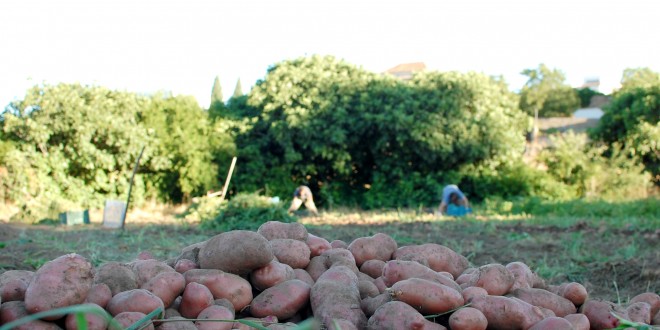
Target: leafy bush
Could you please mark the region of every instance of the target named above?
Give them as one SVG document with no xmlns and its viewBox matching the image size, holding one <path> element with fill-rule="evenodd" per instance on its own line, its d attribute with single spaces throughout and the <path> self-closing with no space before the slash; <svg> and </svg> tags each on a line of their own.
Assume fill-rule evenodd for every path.
<svg viewBox="0 0 660 330">
<path fill-rule="evenodd" d="M 265 196 L 261 196 L 256 193 L 239 193 L 225 204 L 221 206 L 219 214 L 211 219 L 202 219 L 200 224 L 201 228 L 221 231 L 238 230 L 256 230 L 262 224 L 268 221 L 295 222 L 296 218 L 287 213 L 287 208 L 281 203 L 274 203 L 271 198 Z"/>
<path fill-rule="evenodd" d="M 226 200 L 222 200 L 218 197 L 208 197 L 205 196 L 193 198 L 193 203 L 179 216 L 186 221 L 195 222 L 202 222 L 212 220 L 216 218 L 220 214 L 222 206 L 228 202 Z"/>
</svg>

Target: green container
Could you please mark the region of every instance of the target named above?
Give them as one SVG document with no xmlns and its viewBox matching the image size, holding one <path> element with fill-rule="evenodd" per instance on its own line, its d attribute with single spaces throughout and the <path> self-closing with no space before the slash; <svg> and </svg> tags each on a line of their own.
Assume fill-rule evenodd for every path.
<svg viewBox="0 0 660 330">
<path fill-rule="evenodd" d="M 90 224 L 89 211 L 87 210 L 83 210 L 81 211 L 69 211 L 59 214 L 59 219 L 61 224 L 72 225 Z"/>
</svg>

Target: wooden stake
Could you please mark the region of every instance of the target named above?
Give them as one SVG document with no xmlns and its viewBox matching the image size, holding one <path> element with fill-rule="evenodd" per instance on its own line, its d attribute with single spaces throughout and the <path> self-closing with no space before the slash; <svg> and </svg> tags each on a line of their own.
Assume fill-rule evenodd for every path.
<svg viewBox="0 0 660 330">
<path fill-rule="evenodd" d="M 232 174 L 234 169 L 237 158 L 238 157 L 233 157 L 231 165 L 222 191 L 221 198 L 221 202 L 224 200 Z"/>
</svg>

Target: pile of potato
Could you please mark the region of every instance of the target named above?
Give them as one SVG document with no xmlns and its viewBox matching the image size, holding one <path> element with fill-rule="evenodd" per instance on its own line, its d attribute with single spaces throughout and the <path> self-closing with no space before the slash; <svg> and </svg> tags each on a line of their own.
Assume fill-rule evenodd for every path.
<svg viewBox="0 0 660 330">
<path fill-rule="evenodd" d="M 269 329 L 291 329 L 301 322 L 313 317 L 321 329 L 571 329 L 582 330 L 615 328 L 621 322 L 612 313 L 632 322 L 660 325 L 660 295 L 652 292 L 640 293 L 625 306 L 589 298 L 585 287 L 578 283 L 566 283 L 556 286 L 548 285 L 523 263 L 493 264 L 471 267 L 465 257 L 444 246 L 432 243 L 399 247 L 395 240 L 384 234 L 358 238 L 351 242 L 332 241 L 310 234 L 302 224 L 271 221 L 263 224 L 256 232 L 239 230 L 222 233 L 207 240 L 184 248 L 178 257 L 165 261 L 155 260 L 147 251 L 130 263 L 109 262 L 95 268 L 82 256 L 75 254 L 64 255 L 45 264 L 36 271 L 11 270 L 0 274 L 0 325 L 19 319 L 27 315 L 73 305 L 87 304 L 105 310 L 123 327 L 128 327 L 158 308 L 164 310 L 163 315 L 155 317 L 146 329 L 250 329 L 248 325 L 230 320 L 248 319 L 259 322 Z M 18 327 L 22 329 L 77 329 L 76 316 L 69 314 L 43 318 Z M 85 316 L 90 330 L 117 328 L 101 316 L 91 313 Z"/>
</svg>

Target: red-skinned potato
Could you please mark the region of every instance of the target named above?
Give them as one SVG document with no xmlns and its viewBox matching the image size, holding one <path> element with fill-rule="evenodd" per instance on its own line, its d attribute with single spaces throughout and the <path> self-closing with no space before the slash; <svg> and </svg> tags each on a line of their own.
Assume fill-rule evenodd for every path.
<svg viewBox="0 0 660 330">
<path fill-rule="evenodd" d="M 489 295 L 487 296 L 476 296 L 471 299 L 470 303 L 470 307 L 475 308 L 481 311 L 487 319 L 489 328 L 498 329 L 527 329 L 546 317 L 544 313 L 540 308 L 516 299 L 502 296 L 495 296 Z"/>
<path fill-rule="evenodd" d="M 450 278 L 443 275 L 423 265 L 413 261 L 391 260 L 385 263 L 385 265 L 382 270 L 382 276 L 386 286 L 390 287 L 397 282 L 411 278 L 420 278 L 436 282 L 452 288 L 460 292 L 461 290 L 460 286 Z"/>
<path fill-rule="evenodd" d="M 650 304 L 651 308 L 651 312 L 650 310 L 652 316 L 657 314 L 660 310 L 660 295 L 657 294 L 652 292 L 646 292 L 637 295 L 630 300 L 630 303 L 642 302 L 646 302 Z"/>
<path fill-rule="evenodd" d="M 382 276 L 377 278 L 373 282 L 379 290 L 380 293 L 384 293 L 386 291 L 387 287 Z"/>
<path fill-rule="evenodd" d="M 106 330 L 108 326 L 108 321 L 104 317 L 97 313 L 87 312 L 84 316 L 86 323 L 87 330 Z M 75 313 L 67 314 L 65 321 L 65 325 L 67 330 L 78 330 L 76 315 Z M 98 312 L 105 313 L 104 309 L 100 306 L 95 304 L 87 303 L 81 306 L 89 308 L 93 308 L 98 309 Z"/>
<path fill-rule="evenodd" d="M 232 230 L 234 231 L 225 232 L 215 236 L 210 239 L 200 248 L 198 256 L 200 269 L 216 269 L 239 275 L 246 275 L 256 269 L 266 266 L 274 257 L 270 244 L 262 235 L 255 232 L 244 230 Z"/>
<path fill-rule="evenodd" d="M 383 269 L 386 263 L 385 261 L 374 259 L 370 260 L 366 260 L 360 267 L 359 270 L 375 279 L 376 278 L 380 277 L 382 274 Z"/>
<path fill-rule="evenodd" d="M 326 239 L 312 234 L 308 234 L 306 241 L 307 244 L 310 249 L 310 257 L 314 258 L 313 257 L 321 255 L 325 251 L 332 249 L 332 247 Z"/>
<path fill-rule="evenodd" d="M 574 330 L 589 330 L 590 328 L 590 324 L 588 319 L 584 314 L 578 313 L 574 313 L 576 314 L 571 314 L 564 316 L 564 319 L 568 320 L 571 324 L 572 325 Z"/>
<path fill-rule="evenodd" d="M 265 238 L 270 241 L 276 239 L 293 239 L 303 241 L 307 240 L 308 233 L 306 228 L 302 224 L 295 222 L 291 223 L 287 223 L 276 221 L 269 221 L 264 223 L 257 229 L 257 233 L 261 234 Z"/>
<path fill-rule="evenodd" d="M 284 281 L 290 280 L 295 278 L 295 273 L 292 267 L 286 264 L 281 263 L 274 258 L 269 264 L 255 270 L 249 275 L 250 281 L 255 289 L 262 291 Z"/>
<path fill-rule="evenodd" d="M 400 329 L 421 329 L 430 330 L 434 329 L 441 330 L 447 330 L 444 326 L 437 324 L 425 319 L 420 313 L 408 304 L 398 301 L 392 301 L 382 305 L 381 307 L 377 309 L 373 315 L 369 318 L 368 322 L 367 329 L 372 330 L 378 330 L 389 329 L 393 330 Z"/>
<path fill-rule="evenodd" d="M 488 327 L 488 322 L 486 318 L 482 312 L 477 309 L 470 307 L 465 307 L 459 309 L 451 314 L 448 321 L 450 329 L 457 330 L 484 330 Z"/>
<path fill-rule="evenodd" d="M 192 269 L 183 274 L 187 284 L 191 282 L 197 282 L 207 287 L 211 292 L 215 299 L 225 298 L 233 304 L 236 311 L 240 311 L 253 300 L 252 288 L 249 281 L 237 275 L 213 269 Z"/>
<path fill-rule="evenodd" d="M 639 323 L 650 324 L 652 319 L 651 310 L 651 305 L 646 302 L 639 301 L 629 305 L 626 309 L 628 316 L 628 320 Z"/>
<path fill-rule="evenodd" d="M 139 312 L 123 312 L 114 316 L 114 320 L 121 326 L 121 328 L 115 327 L 111 321 L 109 328 L 109 330 L 123 330 L 136 323 L 147 315 L 143 313 Z M 149 323 L 144 327 L 140 328 L 143 330 L 155 330 L 153 323 Z"/>
<path fill-rule="evenodd" d="M 154 277 L 159 274 L 165 272 L 174 272 L 175 270 L 164 262 L 153 259 L 149 259 L 145 260 L 135 260 L 128 264 L 128 265 L 133 271 L 136 275 L 138 286 L 140 286 L 146 283 Z"/>
<path fill-rule="evenodd" d="M 393 301 L 392 296 L 389 292 L 385 292 L 376 296 L 363 298 L 361 301 L 360 306 L 362 310 L 365 314 L 368 317 L 372 316 L 378 308 L 388 302 Z"/>
<path fill-rule="evenodd" d="M 309 246 L 303 241 L 292 239 L 274 239 L 270 241 L 273 252 L 278 261 L 288 265 L 295 269 L 297 268 L 304 269 L 310 263 L 311 253 Z"/>
<path fill-rule="evenodd" d="M 452 288 L 433 281 L 417 278 L 410 278 L 395 283 L 388 290 L 392 295 L 394 300 L 402 301 L 412 306 L 424 315 L 444 313 L 459 307 L 465 303 L 460 292 Z"/>
<path fill-rule="evenodd" d="M 92 286 L 94 278 L 94 269 L 90 262 L 83 257 L 77 254 L 67 254 L 46 263 L 37 270 L 25 293 L 25 304 L 27 311 L 31 314 L 83 303 L 88 293 Z M 61 318 L 61 316 L 43 317 L 44 320 L 55 320 Z"/>
<path fill-rule="evenodd" d="M 124 312 L 139 312 L 145 314 L 149 314 L 157 308 L 161 308 L 161 310 L 165 310 L 162 300 L 158 297 L 149 291 L 144 289 L 136 289 L 132 290 L 121 292 L 114 296 L 112 298 L 108 303 L 106 308 L 109 313 L 114 316 Z"/>
<path fill-rule="evenodd" d="M 266 316 L 268 317 L 261 318 L 249 317 L 245 317 L 238 320 L 250 321 L 261 325 L 265 327 L 278 323 L 277 317 L 273 316 Z M 237 321 L 233 323 L 232 330 L 254 330 L 255 328 Z"/>
<path fill-rule="evenodd" d="M 183 291 L 186 285 L 185 279 L 183 275 L 175 271 L 170 271 L 168 272 L 164 272 L 157 275 L 141 286 L 142 289 L 145 289 L 151 292 L 160 298 L 167 309 Z"/>
<path fill-rule="evenodd" d="M 195 321 L 195 325 L 198 330 L 231 330 L 233 322 L 200 321 L 209 319 L 216 320 L 233 320 L 235 316 L 234 310 L 231 310 L 224 306 L 212 305 L 201 311 L 197 317 L 198 321 Z"/>
<path fill-rule="evenodd" d="M 191 269 L 198 269 L 199 267 L 194 261 L 187 259 L 181 259 L 177 261 L 176 262 L 174 266 L 175 271 L 180 273 L 182 274 Z"/>
<path fill-rule="evenodd" d="M 0 326 L 16 320 L 20 319 L 29 315 L 25 307 L 25 303 L 22 301 L 10 301 L 0 304 Z M 61 328 L 54 323 L 39 320 L 35 320 L 13 328 L 15 330 L 61 330 Z"/>
<path fill-rule="evenodd" d="M 366 260 L 378 260 L 387 261 L 391 259 L 398 246 L 395 240 L 388 235 L 382 233 L 378 233 L 370 237 L 359 237 L 349 244 L 348 249 L 353 255 L 357 266 L 360 267 Z"/>
<path fill-rule="evenodd" d="M 358 288 L 360 293 L 361 298 L 363 299 L 367 297 L 372 297 L 376 296 L 380 294 L 380 291 L 376 285 L 371 281 L 359 280 L 358 284 Z"/>
<path fill-rule="evenodd" d="M 175 316 L 168 319 L 168 322 L 162 322 L 158 325 L 157 330 L 198 330 L 193 321 L 186 319 L 180 316 Z M 155 321 L 157 325 L 159 322 Z"/>
<path fill-rule="evenodd" d="M 575 330 L 570 322 L 562 317 L 558 317 L 554 316 L 555 317 L 549 317 L 542 320 L 533 325 L 529 330 Z"/>
<path fill-rule="evenodd" d="M 569 283 L 564 283 L 558 286 L 551 285 L 547 286 L 547 290 L 565 298 L 572 302 L 575 306 L 579 306 L 583 304 L 588 298 L 588 294 L 586 288 L 582 284 L 575 282 L 567 282 Z"/>
<path fill-rule="evenodd" d="M 461 291 L 462 294 L 465 302 L 468 302 L 475 297 L 480 296 L 487 296 L 488 292 L 484 289 L 480 287 L 468 287 L 464 289 Z"/>
<path fill-rule="evenodd" d="M 567 315 L 576 313 L 577 309 L 571 301 L 563 297 L 549 291 L 543 289 L 529 288 L 520 288 L 512 291 L 510 296 L 516 297 L 533 305 L 550 309 L 557 317 L 563 317 Z"/>
<path fill-rule="evenodd" d="M 0 275 L 0 302 L 17 301 L 23 301 L 25 297 L 25 292 L 34 275 L 34 271 L 20 270 L 8 270 L 1 274 Z"/>
<path fill-rule="evenodd" d="M 97 268 L 94 280 L 94 284 L 103 283 L 109 287 L 113 296 L 121 292 L 136 289 L 139 287 L 137 277 L 131 268 L 125 264 L 112 261 L 114 262 L 108 262 Z"/>
<path fill-rule="evenodd" d="M 112 293 L 110 289 L 106 284 L 103 283 L 93 284 L 85 300 L 85 303 L 90 303 L 98 305 L 103 308 L 105 308 L 112 297 Z"/>
<path fill-rule="evenodd" d="M 619 324 L 619 320 L 611 314 L 613 313 L 625 319 L 628 317 L 626 310 L 619 306 L 611 302 L 598 299 L 589 299 L 580 308 L 579 312 L 585 315 L 589 320 L 590 325 L 592 329 L 607 329 L 616 328 Z"/>
<path fill-rule="evenodd" d="M 333 319 L 346 319 L 359 328 L 364 328 L 367 322 L 367 318 L 359 307 L 361 302 L 358 286 L 358 278 L 351 268 L 339 265 L 331 267 L 318 278 L 311 290 L 310 297 L 310 302 L 314 317 L 327 326 Z"/>
<path fill-rule="evenodd" d="M 342 248 L 347 249 L 349 244 L 344 241 L 340 240 L 332 240 L 334 241 L 330 242 L 331 246 L 331 248 Z"/>
<path fill-rule="evenodd" d="M 308 304 L 311 290 L 311 286 L 304 282 L 296 279 L 292 279 L 278 284 L 267 289 L 254 298 L 250 306 L 250 313 L 255 317 L 264 317 L 272 315 L 280 319 L 289 319 L 301 309 Z"/>
<path fill-rule="evenodd" d="M 214 299 L 212 294 L 206 286 L 195 282 L 192 282 L 187 284 L 183 292 L 181 302 L 179 307 L 179 311 L 183 317 L 193 319 L 197 317 L 201 311 L 214 304 Z"/>
<path fill-rule="evenodd" d="M 509 292 L 514 283 L 514 278 L 510 271 L 504 266 L 500 264 L 487 264 L 478 268 L 474 276 L 469 281 L 464 284 L 468 287 L 473 286 L 482 287 L 491 295 L 504 295 Z"/>
<path fill-rule="evenodd" d="M 306 270 L 302 269 L 294 269 L 295 278 L 304 282 L 310 285 L 310 287 L 314 285 L 314 280 L 311 276 Z"/>
<path fill-rule="evenodd" d="M 468 266 L 469 262 L 465 257 L 445 246 L 433 243 L 428 243 L 420 245 L 414 245 L 399 247 L 393 256 L 393 259 L 398 259 L 403 256 L 409 254 L 416 254 L 427 261 L 430 268 L 437 272 L 445 271 L 451 273 L 456 279 Z"/>
</svg>

